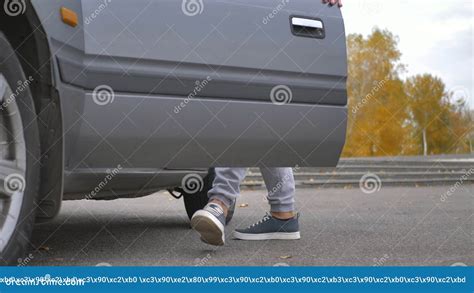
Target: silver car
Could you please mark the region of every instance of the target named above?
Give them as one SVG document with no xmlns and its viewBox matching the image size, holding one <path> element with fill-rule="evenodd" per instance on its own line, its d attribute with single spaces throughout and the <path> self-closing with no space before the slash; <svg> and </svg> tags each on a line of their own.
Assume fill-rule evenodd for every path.
<svg viewBox="0 0 474 293">
<path fill-rule="evenodd" d="M 0 251 L 3 264 L 11 264 L 29 248 L 29 240 L 35 222 L 50 220 L 58 214 L 62 200 L 98 200 L 149 195 L 159 190 L 168 190 L 177 197 L 183 196 L 188 216 L 204 205 L 213 179 L 212 167 L 289 166 L 336 166 L 345 140 L 347 109 L 346 77 L 347 63 L 344 25 L 340 10 L 328 7 L 317 0 L 231 0 L 2 0 L 0 11 L 0 134 L 1 140 Z"/>
</svg>

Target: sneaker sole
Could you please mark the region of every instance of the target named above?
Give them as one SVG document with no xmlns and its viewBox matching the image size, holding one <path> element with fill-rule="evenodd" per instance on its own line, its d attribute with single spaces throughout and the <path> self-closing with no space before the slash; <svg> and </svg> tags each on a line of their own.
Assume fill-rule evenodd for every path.
<svg viewBox="0 0 474 293">
<path fill-rule="evenodd" d="M 246 240 L 296 240 L 301 238 L 300 233 L 301 232 L 283 232 L 265 233 L 255 234 L 243 233 L 235 231 L 234 231 L 233 235 L 235 239 Z"/>
<path fill-rule="evenodd" d="M 193 216 L 191 220 L 191 227 L 199 233 L 202 241 L 208 244 L 217 246 L 221 246 L 225 244 L 224 227 L 221 222 L 217 219 L 210 213 L 204 210 L 198 210 Z"/>
</svg>

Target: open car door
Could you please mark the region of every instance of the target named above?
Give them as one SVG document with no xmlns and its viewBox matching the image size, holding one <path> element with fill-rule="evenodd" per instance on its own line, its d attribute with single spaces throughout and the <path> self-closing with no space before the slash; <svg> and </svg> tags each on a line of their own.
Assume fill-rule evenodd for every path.
<svg viewBox="0 0 474 293">
<path fill-rule="evenodd" d="M 54 40 L 53 45 L 62 81 L 84 92 L 77 107 L 64 107 L 73 117 L 80 114 L 86 122 L 69 134 L 75 136 L 66 140 L 67 159 L 70 166 L 82 162 L 90 168 L 107 168 L 125 160 L 140 168 L 187 168 L 217 166 L 336 166 L 345 140 L 347 109 L 346 78 L 348 74 L 344 25 L 340 9 L 328 7 L 317 0 L 280 1 L 262 0 L 133 0 L 94 1 L 84 0 L 79 5 L 82 12 L 82 30 L 83 43 L 78 48 L 62 40 Z"/>
</svg>

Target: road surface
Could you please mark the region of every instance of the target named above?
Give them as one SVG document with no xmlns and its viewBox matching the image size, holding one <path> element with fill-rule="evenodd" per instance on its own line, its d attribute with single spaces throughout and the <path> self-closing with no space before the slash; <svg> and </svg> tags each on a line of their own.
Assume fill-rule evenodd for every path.
<svg viewBox="0 0 474 293">
<path fill-rule="evenodd" d="M 462 185 L 457 187 L 451 186 L 421 187 L 385 187 L 369 195 L 357 188 L 309 189 L 299 189 L 297 193 L 298 210 L 301 214 L 300 222 L 302 239 L 294 241 L 269 241 L 249 242 L 230 239 L 234 227 L 248 225 L 262 217 L 268 208 L 263 190 L 243 191 L 233 220 L 227 228 L 227 242 L 225 247 L 212 247 L 200 242 L 197 234 L 189 228 L 182 201 L 174 199 L 162 191 L 144 198 L 107 201 L 74 201 L 64 202 L 59 216 L 53 222 L 37 225 L 32 240 L 33 249 L 27 259 L 21 260 L 26 265 L 139 265 L 143 266 L 156 265 L 214 265 L 316 266 L 377 266 L 420 265 L 427 266 L 474 265 L 474 185 Z"/>
</svg>

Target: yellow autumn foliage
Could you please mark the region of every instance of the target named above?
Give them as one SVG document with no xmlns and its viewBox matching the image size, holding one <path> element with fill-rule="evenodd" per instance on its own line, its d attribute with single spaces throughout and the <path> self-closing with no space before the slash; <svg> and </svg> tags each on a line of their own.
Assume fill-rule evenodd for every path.
<svg viewBox="0 0 474 293">
<path fill-rule="evenodd" d="M 471 152 L 473 124 L 469 110 L 465 104 L 459 101 L 453 101 L 451 94 L 446 91 L 443 81 L 439 78 L 427 74 L 401 79 L 405 67 L 400 62 L 401 53 L 398 48 L 398 40 L 392 33 L 386 30 L 375 29 L 368 37 L 357 34 L 348 35 L 348 123 L 346 144 L 342 155 L 347 157 L 362 156 L 384 156 L 457 153 L 466 153 Z"/>
</svg>

